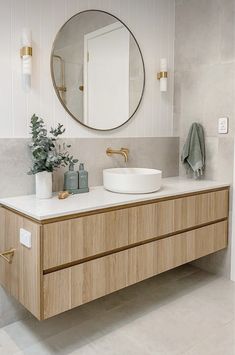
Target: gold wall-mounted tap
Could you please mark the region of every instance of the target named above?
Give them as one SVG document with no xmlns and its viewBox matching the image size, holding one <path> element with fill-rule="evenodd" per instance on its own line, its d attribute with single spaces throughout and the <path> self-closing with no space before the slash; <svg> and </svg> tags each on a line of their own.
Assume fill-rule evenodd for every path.
<svg viewBox="0 0 235 355">
<path fill-rule="evenodd" d="M 113 149 L 109 147 L 108 149 L 107 147 L 106 153 L 109 157 L 110 156 L 114 154 L 118 154 L 123 156 L 125 160 L 126 163 L 128 161 L 129 149 L 127 148 L 122 148 L 118 150 Z"/>
</svg>

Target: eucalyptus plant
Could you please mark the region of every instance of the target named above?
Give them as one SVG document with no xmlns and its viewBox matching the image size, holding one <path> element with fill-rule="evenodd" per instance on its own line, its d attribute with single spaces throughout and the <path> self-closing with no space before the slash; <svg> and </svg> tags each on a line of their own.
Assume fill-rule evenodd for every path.
<svg viewBox="0 0 235 355">
<path fill-rule="evenodd" d="M 50 135 L 49 136 L 43 120 L 34 114 L 31 119 L 31 124 L 30 126 L 32 139 L 29 145 L 32 155 L 33 165 L 28 174 L 33 175 L 43 171 L 52 172 L 58 168 L 67 166 L 69 164 L 74 164 L 78 162 L 78 159 L 74 159 L 74 157 L 69 154 L 68 149 L 72 146 L 64 144 L 58 144 L 58 137 L 62 135 L 66 131 L 62 124 L 58 124 L 57 128 L 53 128 L 49 131 Z"/>
</svg>

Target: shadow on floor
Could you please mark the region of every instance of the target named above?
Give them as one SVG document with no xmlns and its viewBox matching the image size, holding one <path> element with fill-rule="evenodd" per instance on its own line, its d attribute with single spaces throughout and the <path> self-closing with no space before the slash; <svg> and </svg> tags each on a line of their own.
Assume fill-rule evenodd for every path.
<svg viewBox="0 0 235 355">
<path fill-rule="evenodd" d="M 68 354 L 96 340 L 105 335 L 123 327 L 132 322 L 152 312 L 160 311 L 162 307 L 169 304 L 203 286 L 207 285 L 215 280 L 216 276 L 204 272 L 190 265 L 184 266 L 164 273 L 99 299 L 47 320 L 40 322 L 33 318 L 14 323 L 4 328 L 4 329 L 18 347 L 25 354 L 37 354 L 32 350 L 36 343 L 39 350 L 40 346 L 38 343 L 43 343 L 43 354 Z"/>
</svg>

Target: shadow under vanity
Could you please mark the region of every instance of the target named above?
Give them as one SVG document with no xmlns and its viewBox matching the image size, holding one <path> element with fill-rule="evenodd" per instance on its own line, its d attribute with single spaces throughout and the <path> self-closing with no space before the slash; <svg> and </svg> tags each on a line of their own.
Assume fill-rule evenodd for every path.
<svg viewBox="0 0 235 355">
<path fill-rule="evenodd" d="M 168 270 L 227 247 L 228 225 L 228 207 L 229 189 L 228 185 L 210 181 L 193 181 L 177 178 L 163 179 L 162 190 L 152 194 L 130 195 L 112 193 L 101 187 L 91 188 L 89 193 L 72 196 L 66 200 L 59 200 L 55 197 L 48 200 L 39 200 L 32 196 L 14 197 L 1 200 L 0 217 L 0 250 L 13 250 L 14 254 L 11 261 L 9 255 L 0 259 L 0 281 L 3 287 L 37 318 L 43 320 Z M 30 233 L 31 245 L 25 246 L 19 237 L 22 230 Z"/>
</svg>

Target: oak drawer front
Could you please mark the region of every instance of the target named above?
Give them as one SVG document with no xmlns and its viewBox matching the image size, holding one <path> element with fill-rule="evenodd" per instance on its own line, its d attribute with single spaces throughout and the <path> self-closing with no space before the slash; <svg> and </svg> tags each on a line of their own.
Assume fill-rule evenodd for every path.
<svg viewBox="0 0 235 355">
<path fill-rule="evenodd" d="M 65 264 L 70 262 L 75 261 L 110 250 L 116 249 L 128 244 L 128 209 L 123 209 L 121 210 L 115 211 L 88 216 L 50 224 L 43 226 L 43 237 L 44 270 L 53 267 Z"/>
<path fill-rule="evenodd" d="M 43 236 L 44 270 L 100 254 L 150 239 L 176 232 L 206 223 L 226 218 L 228 214 L 228 189 L 219 191 L 185 197 L 153 203 L 140 206 L 127 208 L 109 212 L 48 224 L 43 226 L 44 231 Z"/>
<path fill-rule="evenodd" d="M 226 247 L 227 245 L 227 221 L 223 221 L 188 232 L 169 237 L 116 253 L 67 268 L 44 275 L 44 318 L 47 318 L 105 295 L 155 275 Z"/>
</svg>

